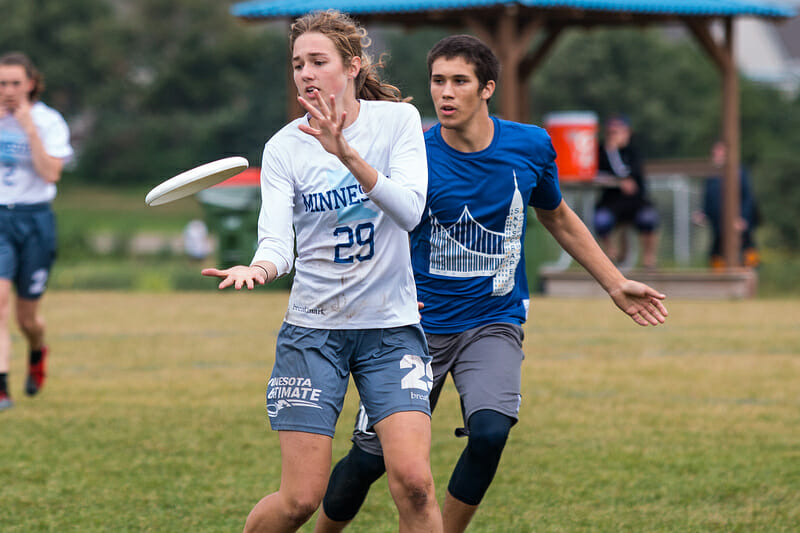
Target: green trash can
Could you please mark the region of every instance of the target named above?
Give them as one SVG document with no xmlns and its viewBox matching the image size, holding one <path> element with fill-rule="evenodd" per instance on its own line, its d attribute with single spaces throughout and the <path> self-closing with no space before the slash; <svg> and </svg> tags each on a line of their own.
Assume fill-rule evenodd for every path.
<svg viewBox="0 0 800 533">
<path fill-rule="evenodd" d="M 214 187 L 201 191 L 196 195 L 203 209 L 205 221 L 209 228 L 218 237 L 218 263 L 221 268 L 228 268 L 232 266 L 249 264 L 257 246 L 257 224 L 261 204 L 260 183 L 260 168 L 250 168 Z"/>
</svg>

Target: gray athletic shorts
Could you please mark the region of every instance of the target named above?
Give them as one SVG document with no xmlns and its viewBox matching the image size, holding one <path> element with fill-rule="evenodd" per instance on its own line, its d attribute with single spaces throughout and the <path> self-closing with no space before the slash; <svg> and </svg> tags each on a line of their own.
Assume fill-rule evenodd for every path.
<svg viewBox="0 0 800 533">
<path fill-rule="evenodd" d="M 298 431 L 333 436 L 337 420 L 341 410 L 351 373 L 358 390 L 364 410 L 375 423 L 396 412 L 420 411 L 430 415 L 430 395 L 433 379 L 425 338 L 420 325 L 381 329 L 345 330 L 312 329 L 284 323 L 278 335 L 276 350 L 276 359 L 266 393 L 266 407 L 272 429 Z"/>
<path fill-rule="evenodd" d="M 431 394 L 431 408 L 435 408 L 440 392 L 448 374 L 452 375 L 453 381 L 461 399 L 462 417 L 466 428 L 470 415 L 480 410 L 494 410 L 517 421 L 521 400 L 521 366 L 524 356 L 522 349 L 523 332 L 521 326 L 505 323 L 493 323 L 454 334 L 426 334 L 430 353 L 432 357 L 433 387 Z M 363 450 L 376 455 L 382 455 L 380 444 L 374 432 L 369 431 L 369 413 L 362 406 L 358 414 L 352 440 Z M 455 431 L 458 436 L 467 434 L 462 427 Z"/>
</svg>

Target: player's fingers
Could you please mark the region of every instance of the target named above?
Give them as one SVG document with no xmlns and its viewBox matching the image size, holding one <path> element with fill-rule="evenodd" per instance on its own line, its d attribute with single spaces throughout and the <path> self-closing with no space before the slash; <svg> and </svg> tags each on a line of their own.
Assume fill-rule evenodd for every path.
<svg viewBox="0 0 800 533">
<path fill-rule="evenodd" d="M 655 299 L 657 300 L 652 300 L 652 304 L 658 311 L 663 317 L 667 317 L 669 314 L 668 310 L 660 299 Z"/>
<path fill-rule="evenodd" d="M 331 111 L 329 106 L 325 99 L 321 97 L 319 91 L 315 89 L 314 93 L 318 102 L 320 103 L 319 110 L 325 118 L 329 118 L 331 115 Z M 333 99 L 333 96 L 330 97 Z"/>
<path fill-rule="evenodd" d="M 318 120 L 322 120 L 325 118 L 322 114 L 319 109 L 318 109 L 313 105 L 302 97 L 303 96 L 298 96 L 298 101 L 301 105 L 303 107 L 307 110 L 312 117 Z"/>
<path fill-rule="evenodd" d="M 223 273 L 225 272 L 215 268 L 207 268 L 202 270 L 201 271 L 201 275 L 215 277 L 222 277 L 226 274 Z"/>
<path fill-rule="evenodd" d="M 335 96 L 334 95 L 330 95 L 329 101 L 330 100 L 329 110 L 330 116 L 331 118 L 335 118 L 337 116 L 337 112 Z"/>
<path fill-rule="evenodd" d="M 298 130 L 299 129 L 303 132 L 313 136 L 318 136 L 321 134 L 321 130 L 316 129 L 311 127 L 304 124 L 300 124 L 299 126 L 298 124 Z"/>
<path fill-rule="evenodd" d="M 659 307 L 653 304 L 648 304 L 647 309 L 648 313 L 656 320 L 659 325 L 665 322 L 665 317 L 659 308 Z"/>
<path fill-rule="evenodd" d="M 658 325 L 663 322 L 663 319 L 659 320 L 659 317 L 655 315 L 648 309 L 645 309 L 639 312 L 640 315 L 648 324 L 653 326 Z"/>
<path fill-rule="evenodd" d="M 639 312 L 637 312 L 630 315 L 633 320 L 639 325 L 643 326 L 647 326 L 648 325 L 648 321 L 643 318 Z"/>
</svg>

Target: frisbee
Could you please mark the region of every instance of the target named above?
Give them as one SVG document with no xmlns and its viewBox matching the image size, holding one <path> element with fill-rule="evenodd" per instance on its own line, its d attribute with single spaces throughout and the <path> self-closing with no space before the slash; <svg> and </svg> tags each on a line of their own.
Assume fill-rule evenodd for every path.
<svg viewBox="0 0 800 533">
<path fill-rule="evenodd" d="M 218 160 L 201 165 L 181 173 L 167 180 L 153 188 L 146 196 L 145 201 L 147 205 L 152 206 L 160 205 L 180 199 L 217 184 L 243 171 L 249 166 L 248 161 L 243 157 L 235 156 Z"/>
</svg>

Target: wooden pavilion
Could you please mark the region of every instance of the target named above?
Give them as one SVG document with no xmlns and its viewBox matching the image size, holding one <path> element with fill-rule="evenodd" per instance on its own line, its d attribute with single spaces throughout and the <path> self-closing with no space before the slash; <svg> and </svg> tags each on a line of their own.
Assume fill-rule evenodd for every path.
<svg viewBox="0 0 800 533">
<path fill-rule="evenodd" d="M 750 0 L 386 0 L 254 0 L 234 4 L 232 14 L 248 21 L 261 21 L 271 19 L 291 19 L 310 11 L 334 8 L 351 14 L 364 23 L 400 24 L 407 27 L 434 26 L 457 29 L 467 28 L 494 50 L 503 65 L 499 82 L 499 113 L 508 120 L 526 121 L 528 117 L 527 86 L 528 80 L 547 55 L 565 29 L 604 26 L 646 26 L 678 23 L 684 25 L 708 54 L 721 73 L 723 98 L 722 125 L 723 139 L 729 147 L 723 180 L 723 254 L 731 270 L 740 265 L 740 245 L 738 233 L 734 229 L 740 203 L 738 181 L 740 145 L 739 79 L 733 53 L 735 34 L 733 21 L 738 17 L 755 17 L 778 21 L 795 16 L 791 8 L 770 2 Z M 300 115 L 296 100 L 290 97 L 287 105 L 291 117 Z M 722 23 L 723 38 L 716 38 L 712 28 L 714 23 Z"/>
</svg>

